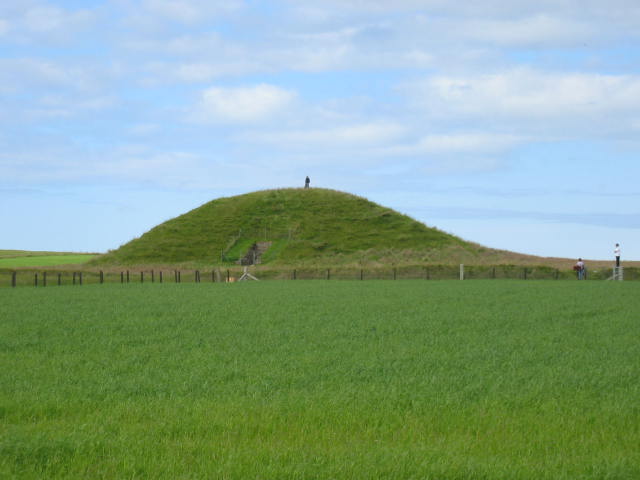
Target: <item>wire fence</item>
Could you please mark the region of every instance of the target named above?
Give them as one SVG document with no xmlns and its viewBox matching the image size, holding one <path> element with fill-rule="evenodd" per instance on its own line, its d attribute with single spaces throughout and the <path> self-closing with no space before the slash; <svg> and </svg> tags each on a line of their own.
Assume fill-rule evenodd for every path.
<svg viewBox="0 0 640 480">
<path fill-rule="evenodd" d="M 460 266 L 446 265 L 430 265 L 428 266 L 410 266 L 379 268 L 272 268 L 265 267 L 250 268 L 249 272 L 260 280 L 438 280 L 462 279 L 466 280 L 483 279 L 556 280 L 577 280 L 576 272 L 540 266 L 527 267 L 506 265 L 486 266 L 464 266 L 462 276 Z M 242 266 L 235 268 L 216 268 L 207 270 L 187 269 L 173 269 L 147 270 L 143 269 L 115 271 L 61 271 L 41 269 L 0 270 L 0 287 L 32 286 L 37 287 L 64 286 L 77 286 L 94 284 L 167 283 L 229 283 L 239 281 L 244 273 Z M 611 279 L 613 275 L 613 268 L 603 268 L 587 271 L 586 281 L 599 281 Z M 640 279 L 640 268 L 629 267 L 624 269 L 624 281 L 635 281 Z"/>
</svg>

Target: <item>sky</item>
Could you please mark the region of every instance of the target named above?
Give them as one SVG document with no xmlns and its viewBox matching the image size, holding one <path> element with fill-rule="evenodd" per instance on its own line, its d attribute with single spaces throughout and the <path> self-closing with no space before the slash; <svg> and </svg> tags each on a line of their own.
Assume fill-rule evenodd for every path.
<svg viewBox="0 0 640 480">
<path fill-rule="evenodd" d="M 640 3 L 636 0 L 494 0 L 453 2 L 442 0 L 7 0 L 0 3 L 0 249 L 99 252 L 115 249 L 159 224 L 214 199 L 265 189 L 303 186 L 307 174 L 312 185 L 358 194 L 439 229 L 486 246 L 542 256 L 612 259 L 615 242 L 621 244 L 623 260 L 640 260 Z"/>
</svg>

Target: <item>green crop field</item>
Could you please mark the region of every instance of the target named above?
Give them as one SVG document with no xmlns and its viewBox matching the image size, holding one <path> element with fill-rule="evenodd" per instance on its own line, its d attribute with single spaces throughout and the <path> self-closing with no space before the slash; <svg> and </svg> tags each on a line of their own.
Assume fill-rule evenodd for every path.
<svg viewBox="0 0 640 480">
<path fill-rule="evenodd" d="M 66 478 L 375 479 L 640 479 L 640 296 L 636 282 L 475 281 L 346 281 L 266 282 L 242 284 L 112 284 L 0 290 L 0 478 Z"/>
</svg>

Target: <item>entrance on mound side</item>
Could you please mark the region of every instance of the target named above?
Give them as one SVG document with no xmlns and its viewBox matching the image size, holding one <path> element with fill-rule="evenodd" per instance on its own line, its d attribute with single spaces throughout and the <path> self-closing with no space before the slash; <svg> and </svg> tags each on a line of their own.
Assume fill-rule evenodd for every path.
<svg viewBox="0 0 640 480">
<path fill-rule="evenodd" d="M 266 242 L 257 242 L 252 245 L 247 252 L 238 262 L 241 265 L 256 265 L 261 263 L 261 258 L 264 252 L 272 245 L 272 241 Z"/>
</svg>

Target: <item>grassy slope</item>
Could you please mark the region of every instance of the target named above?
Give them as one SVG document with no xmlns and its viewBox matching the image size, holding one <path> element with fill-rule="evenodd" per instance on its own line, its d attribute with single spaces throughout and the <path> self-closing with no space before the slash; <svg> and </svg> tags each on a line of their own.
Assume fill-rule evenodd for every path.
<svg viewBox="0 0 640 480">
<path fill-rule="evenodd" d="M 636 284 L 498 281 L 456 282 L 265 282 L 241 285 L 86 286 L 82 288 L 0 290 L 0 478 L 224 478 L 229 479 L 338 478 L 543 480 L 640 479 L 639 343 L 640 323 L 636 320 L 640 302 Z"/>
<path fill-rule="evenodd" d="M 306 262 L 337 263 L 357 262 L 363 259 L 384 261 L 403 260 L 409 256 L 415 261 L 427 260 L 437 252 L 452 250 L 475 254 L 480 247 L 435 229 L 426 226 L 408 217 L 359 197 L 337 191 L 322 189 L 283 189 L 256 192 L 239 196 L 215 200 L 156 227 L 140 237 L 94 261 L 95 264 L 173 264 L 182 262 L 217 263 L 224 249 L 231 260 L 239 258 L 254 241 L 272 240 L 275 244 L 265 256 L 265 262 L 297 264 Z"/>
</svg>

